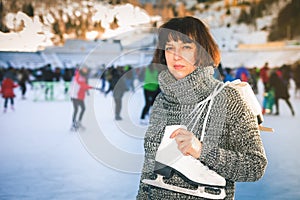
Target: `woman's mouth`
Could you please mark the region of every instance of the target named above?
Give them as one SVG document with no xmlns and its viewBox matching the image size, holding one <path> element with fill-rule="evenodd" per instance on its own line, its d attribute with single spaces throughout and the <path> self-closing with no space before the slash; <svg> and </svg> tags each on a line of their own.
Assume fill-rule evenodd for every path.
<svg viewBox="0 0 300 200">
<path fill-rule="evenodd" d="M 176 70 L 180 70 L 185 67 L 182 65 L 174 65 L 174 69 Z"/>
</svg>

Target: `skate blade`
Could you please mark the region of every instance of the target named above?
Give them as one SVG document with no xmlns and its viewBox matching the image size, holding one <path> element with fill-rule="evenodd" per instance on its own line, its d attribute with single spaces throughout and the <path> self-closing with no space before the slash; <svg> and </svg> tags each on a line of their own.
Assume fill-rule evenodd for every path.
<svg viewBox="0 0 300 200">
<path fill-rule="evenodd" d="M 76 127 L 71 127 L 70 130 L 72 132 L 82 132 L 86 130 L 86 128 L 84 127 L 78 127 L 74 128 Z"/>
<path fill-rule="evenodd" d="M 198 186 L 198 189 L 194 190 L 183 188 L 176 186 L 167 184 L 163 182 L 163 177 L 159 175 L 158 176 L 156 180 L 143 179 L 142 182 L 146 184 L 161 188 L 177 192 L 182 193 L 189 195 L 196 196 L 209 199 L 224 199 L 226 196 L 224 188 L 218 188 L 219 191 L 220 189 L 220 194 L 212 194 L 205 192 L 205 187 L 203 186 Z"/>
<path fill-rule="evenodd" d="M 259 125 L 259 129 L 260 131 L 269 132 L 274 132 L 274 129 L 269 127 L 265 127 L 261 125 Z"/>
<path fill-rule="evenodd" d="M 70 131 L 73 132 L 77 132 L 79 130 L 76 128 L 71 128 Z"/>
</svg>

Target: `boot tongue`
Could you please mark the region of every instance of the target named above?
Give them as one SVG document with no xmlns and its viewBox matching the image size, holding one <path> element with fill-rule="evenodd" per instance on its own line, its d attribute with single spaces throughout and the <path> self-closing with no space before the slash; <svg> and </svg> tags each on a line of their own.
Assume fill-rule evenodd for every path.
<svg viewBox="0 0 300 200">
<path fill-rule="evenodd" d="M 188 75 L 184 78 L 177 81 L 172 74 L 168 70 L 162 71 L 159 75 L 159 81 L 160 87 L 167 100 L 171 102 L 185 104 L 193 104 L 198 102 L 206 98 L 211 92 L 215 86 L 219 81 L 213 78 L 214 68 L 210 66 L 206 67 L 198 66 L 192 73 Z"/>
</svg>

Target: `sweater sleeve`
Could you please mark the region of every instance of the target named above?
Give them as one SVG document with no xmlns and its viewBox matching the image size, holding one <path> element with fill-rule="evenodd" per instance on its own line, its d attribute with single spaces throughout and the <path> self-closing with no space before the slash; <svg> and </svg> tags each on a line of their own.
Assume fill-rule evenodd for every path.
<svg viewBox="0 0 300 200">
<path fill-rule="evenodd" d="M 252 113 L 240 96 L 237 91 L 233 91 L 232 98 L 229 98 L 227 104 L 227 112 L 226 123 L 222 142 L 216 147 L 209 148 L 205 154 L 201 155 L 200 160 L 217 172 L 222 176 L 228 180 L 241 182 L 256 181 L 262 177 L 266 169 L 267 163 L 265 152 L 258 128 L 256 118 Z"/>
<path fill-rule="evenodd" d="M 153 105 L 152 111 L 150 111 L 154 114 L 150 114 L 150 122 L 146 133 L 144 142 L 145 154 L 144 163 L 140 180 L 140 183 L 138 193 L 136 199 L 138 200 L 142 200 L 149 199 L 149 191 L 150 187 L 149 185 L 142 182 L 143 179 L 150 179 L 154 180 L 157 176 L 153 173 L 155 164 L 155 157 L 157 149 L 160 143 L 160 139 L 162 139 L 158 136 L 158 132 L 163 132 L 163 129 L 161 129 L 157 130 L 157 126 L 152 122 L 158 122 L 162 121 L 163 116 L 165 116 L 162 112 L 164 111 L 163 106 L 161 102 L 161 95 L 158 95 Z M 158 126 L 162 128 L 165 126 Z M 159 113 L 161 114 L 156 114 Z"/>
</svg>

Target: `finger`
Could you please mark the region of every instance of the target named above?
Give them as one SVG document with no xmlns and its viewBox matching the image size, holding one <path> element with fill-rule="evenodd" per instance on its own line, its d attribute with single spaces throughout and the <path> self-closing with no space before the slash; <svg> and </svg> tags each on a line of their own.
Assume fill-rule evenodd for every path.
<svg viewBox="0 0 300 200">
<path fill-rule="evenodd" d="M 185 133 L 181 132 L 177 134 L 175 138 L 176 140 L 181 141 L 187 141 L 192 142 L 193 135 L 185 132 L 183 132 Z"/>
<path fill-rule="evenodd" d="M 187 143 L 191 143 L 192 145 L 192 140 L 190 136 L 186 135 L 179 134 L 174 138 L 178 144 L 185 142 Z"/>
<path fill-rule="evenodd" d="M 189 151 L 191 148 L 191 144 L 189 143 L 180 143 L 182 144 L 178 145 L 178 149 L 185 155 L 189 155 L 190 152 Z"/>
<path fill-rule="evenodd" d="M 170 138 L 174 138 L 175 137 L 183 131 L 185 131 L 185 129 L 179 128 L 175 130 L 170 136 Z"/>
</svg>

